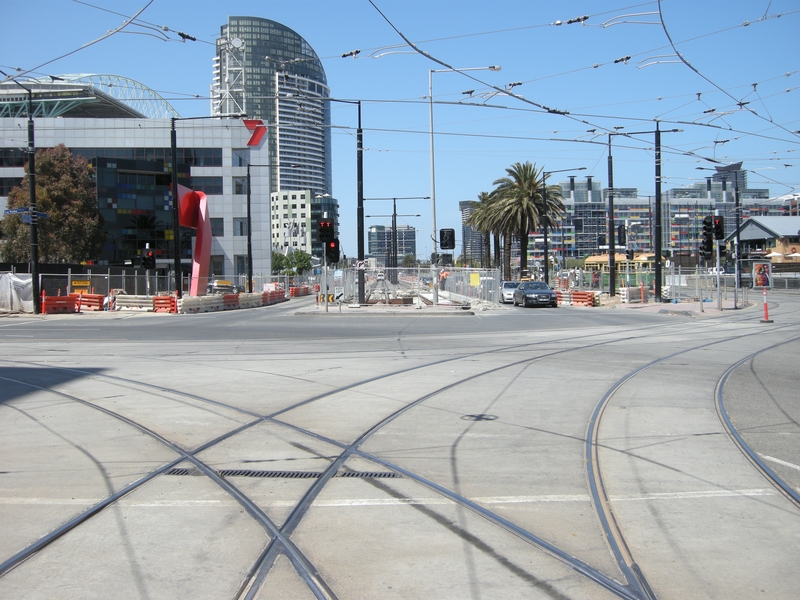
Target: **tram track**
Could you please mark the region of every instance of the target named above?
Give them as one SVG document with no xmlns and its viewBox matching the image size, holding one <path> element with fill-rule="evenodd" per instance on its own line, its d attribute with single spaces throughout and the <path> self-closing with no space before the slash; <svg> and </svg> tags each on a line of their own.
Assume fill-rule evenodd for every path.
<svg viewBox="0 0 800 600">
<path fill-rule="evenodd" d="M 309 404 L 345 390 L 351 390 L 367 384 L 402 376 L 414 371 L 485 354 L 520 351 L 535 344 L 522 344 L 483 352 L 475 352 L 398 370 L 355 382 L 332 391 L 294 403 L 268 415 L 260 415 L 236 406 L 161 386 L 95 373 L 90 375 L 104 380 L 117 380 L 116 385 L 138 385 L 189 398 L 197 402 L 209 402 L 219 407 L 238 411 L 253 417 L 253 421 L 199 447 L 191 452 L 178 448 L 173 448 L 181 455 L 176 460 L 159 468 L 136 486 L 142 485 L 182 461 L 188 460 L 243 505 L 257 521 L 261 522 L 272 534 L 271 541 L 254 565 L 236 597 L 254 598 L 263 583 L 276 556 L 281 553 L 288 554 L 298 572 L 317 598 L 335 598 L 334 593 L 320 577 L 316 569 L 300 554 L 292 554 L 296 549 L 289 539 L 319 493 L 351 456 L 358 456 L 402 474 L 482 516 L 563 561 L 576 571 L 620 597 L 641 599 L 653 597 L 632 559 L 628 561 L 631 571 L 624 574 L 628 582 L 622 584 L 562 551 L 557 547 L 453 491 L 404 468 L 362 451 L 359 447 L 377 431 L 430 398 L 463 384 L 468 380 L 459 381 L 423 395 L 372 426 L 349 445 L 281 421 L 279 417 L 295 408 Z M 233 485 L 200 460 L 195 455 L 238 434 L 260 422 L 271 422 L 340 447 L 344 450 L 315 482 L 281 527 L 273 525 L 263 512 Z M 596 346 L 620 343 L 632 338 L 615 339 L 553 350 L 475 374 L 474 378 L 486 377 L 513 366 L 529 364 L 569 352 L 583 351 Z M 79 398 L 71 399 L 101 410 L 169 446 L 170 442 L 132 420 Z M 606 400 L 629 379 L 650 366 L 675 355 L 671 355 L 642 366 L 625 375 L 607 396 Z M 125 492 L 106 499 L 80 520 L 82 522 L 133 490 L 126 488 Z M 7 561 L 0 567 L 0 576 L 23 560 Z M 587 434 L 587 446 L 597 447 L 596 437 Z M 603 413 L 596 410 L 592 417 L 596 428 Z M 641 337 L 652 337 L 652 326 L 638 328 L 646 333 Z M 44 547 L 46 542 L 29 549 L 28 556 Z M 710 343 L 723 343 L 744 335 L 727 337 Z M 682 351 L 689 352 L 703 346 L 696 346 Z M 565 345 L 570 340 L 562 339 L 557 342 Z M 597 464 L 597 456 L 591 459 Z"/>
</svg>

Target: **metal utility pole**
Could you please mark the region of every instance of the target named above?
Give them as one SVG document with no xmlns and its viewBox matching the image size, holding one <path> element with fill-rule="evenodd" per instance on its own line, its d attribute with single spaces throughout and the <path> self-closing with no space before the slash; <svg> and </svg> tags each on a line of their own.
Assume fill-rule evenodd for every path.
<svg viewBox="0 0 800 600">
<path fill-rule="evenodd" d="M 173 247 L 174 259 L 173 263 L 176 298 L 182 298 L 182 277 L 181 268 L 180 245 L 179 204 L 178 179 L 177 139 L 176 126 L 176 119 L 174 116 L 171 120 L 171 160 L 172 162 L 171 181 L 173 208 Z"/>
<path fill-rule="evenodd" d="M 357 145 L 357 233 L 358 237 L 357 252 L 358 304 L 365 304 L 365 281 L 363 265 L 365 259 L 364 224 L 363 159 L 363 139 L 361 119 L 361 102 L 358 100 Z"/>
<path fill-rule="evenodd" d="M 542 171 L 542 180 L 543 226 L 543 242 L 545 267 L 544 272 L 544 282 L 549 285 L 549 269 L 548 246 L 548 211 L 547 188 L 546 180 L 548 176 L 555 173 L 571 171 L 578 171 L 585 170 L 586 167 L 571 169 L 565 169 L 550 171 Z M 562 228 L 561 236 L 562 248 L 564 244 L 564 235 Z M 574 187 L 574 177 L 571 177 L 571 183 Z"/>
<path fill-rule="evenodd" d="M 613 161 L 611 147 L 611 142 L 613 133 L 608 133 L 608 158 L 607 156 L 609 190 L 608 199 L 608 235 L 609 257 L 608 261 L 609 271 L 609 294 L 611 298 L 615 296 L 616 275 L 615 271 L 616 267 L 615 262 L 615 235 L 616 237 L 614 214 L 614 196 L 613 192 L 614 188 L 613 179 Z"/>
<path fill-rule="evenodd" d="M 28 120 L 27 127 L 28 147 L 27 145 L 28 163 L 29 195 L 29 208 L 30 224 L 29 228 L 30 236 L 30 246 L 29 269 L 31 275 L 32 291 L 33 314 L 41 314 L 41 302 L 38 264 L 39 260 L 38 251 L 37 198 L 36 191 L 35 140 L 34 129 L 35 131 L 33 104 L 32 99 L 33 93 L 31 89 L 23 85 L 12 77 L 8 77 L 28 93 L 27 111 Z M 8 76 L 5 72 L 0 71 L 3 75 Z"/>
<path fill-rule="evenodd" d="M 661 185 L 662 181 L 661 170 L 661 133 L 658 120 L 656 121 L 655 140 L 655 226 L 654 230 L 655 237 L 654 241 L 655 251 L 654 295 L 656 304 L 662 302 L 662 205 L 662 192 Z"/>
</svg>

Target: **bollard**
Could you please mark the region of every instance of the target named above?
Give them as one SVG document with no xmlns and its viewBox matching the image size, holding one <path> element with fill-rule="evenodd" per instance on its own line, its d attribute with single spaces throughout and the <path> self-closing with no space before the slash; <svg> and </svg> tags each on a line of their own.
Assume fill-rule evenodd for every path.
<svg viewBox="0 0 800 600">
<path fill-rule="evenodd" d="M 773 323 L 773 321 L 769 319 L 768 311 L 767 294 L 767 289 L 765 286 L 763 289 L 763 301 L 764 319 L 760 321 L 763 323 Z"/>
</svg>

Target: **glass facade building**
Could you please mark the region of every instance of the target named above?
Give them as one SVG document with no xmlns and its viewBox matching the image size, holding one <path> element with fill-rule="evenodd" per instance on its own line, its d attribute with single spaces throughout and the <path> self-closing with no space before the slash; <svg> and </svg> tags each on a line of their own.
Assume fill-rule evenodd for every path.
<svg viewBox="0 0 800 600">
<path fill-rule="evenodd" d="M 322 63 L 308 42 L 290 28 L 271 20 L 255 17 L 230 16 L 226 24 L 221 26 L 213 66 L 213 78 L 211 88 L 211 114 L 221 116 L 245 113 L 249 119 L 261 119 L 267 127 L 267 142 L 272 185 L 271 193 L 310 190 L 315 215 L 328 211 L 330 218 L 338 219 L 338 207 L 332 197 L 330 112 L 330 93 Z M 321 257 L 322 247 L 314 240 L 308 252 Z M 322 208 L 320 200 L 327 197 Z"/>
</svg>

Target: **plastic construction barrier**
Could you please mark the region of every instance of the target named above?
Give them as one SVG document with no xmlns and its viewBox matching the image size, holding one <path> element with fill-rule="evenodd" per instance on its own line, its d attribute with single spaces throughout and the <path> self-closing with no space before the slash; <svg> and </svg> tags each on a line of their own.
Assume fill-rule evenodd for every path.
<svg viewBox="0 0 800 600">
<path fill-rule="evenodd" d="M 154 306 L 153 311 L 159 313 L 177 313 L 177 299 L 173 296 L 154 296 L 153 303 Z"/>
<path fill-rule="evenodd" d="M 289 288 L 289 296 L 294 297 L 310 295 L 311 291 L 310 286 L 295 286 Z"/>
<path fill-rule="evenodd" d="M 79 312 L 79 298 L 77 295 L 73 296 L 47 296 L 43 293 L 41 304 L 41 312 L 44 314 L 58 314 L 75 313 Z"/>
<path fill-rule="evenodd" d="M 573 291 L 571 294 L 572 298 L 572 303 L 573 305 L 594 307 L 599 305 L 597 297 L 593 292 L 577 292 Z"/>
<path fill-rule="evenodd" d="M 104 311 L 104 306 L 105 296 L 98 294 L 93 294 L 78 292 L 79 293 L 72 292 L 68 297 L 73 297 L 78 299 L 78 313 L 83 310 L 90 311 Z"/>
<path fill-rule="evenodd" d="M 240 305 L 239 304 L 239 294 L 223 294 L 223 302 L 224 310 L 238 309 Z"/>
</svg>

